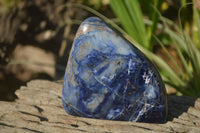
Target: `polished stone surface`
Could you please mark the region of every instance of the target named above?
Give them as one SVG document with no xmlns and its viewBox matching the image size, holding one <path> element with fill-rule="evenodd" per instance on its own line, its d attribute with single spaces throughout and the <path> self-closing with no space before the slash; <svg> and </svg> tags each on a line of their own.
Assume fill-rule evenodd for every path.
<svg viewBox="0 0 200 133">
<path fill-rule="evenodd" d="M 80 26 L 77 32 L 71 51 L 66 70 L 63 87 L 62 99 L 64 108 L 68 114 L 77 116 L 101 119 L 146 122 L 153 122 L 157 123 L 166 121 L 167 113 L 167 101 L 165 87 L 158 72 L 151 62 L 135 47 L 122 37 L 119 35 L 105 23 L 100 19 L 96 17 L 92 17 L 85 20 Z"/>
</svg>

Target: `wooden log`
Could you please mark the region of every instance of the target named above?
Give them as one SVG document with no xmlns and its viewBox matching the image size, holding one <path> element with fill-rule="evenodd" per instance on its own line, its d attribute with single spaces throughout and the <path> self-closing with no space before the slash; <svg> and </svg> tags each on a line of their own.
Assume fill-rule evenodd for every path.
<svg viewBox="0 0 200 133">
<path fill-rule="evenodd" d="M 192 132 L 196 133 L 200 132 L 200 98 L 194 98 L 183 96 L 168 96 L 169 111 L 168 120 L 166 123 L 162 124 L 142 123 L 118 121 L 102 120 L 85 118 L 72 116 L 67 114 L 64 110 L 62 106 L 61 98 L 62 88 L 62 82 L 52 82 L 44 80 L 34 80 L 29 82 L 26 86 L 21 87 L 20 89 L 15 92 L 18 98 L 15 102 L 0 101 L 0 132 L 2 133 L 6 132 L 11 133 L 15 132 L 24 133 L 22 132 L 39 133 L 48 132 L 57 133 L 62 132 L 60 133 L 92 132 L 102 132 L 106 133 L 111 132 L 117 133 L 118 132 L 138 132 L 142 133 L 159 132 Z"/>
</svg>

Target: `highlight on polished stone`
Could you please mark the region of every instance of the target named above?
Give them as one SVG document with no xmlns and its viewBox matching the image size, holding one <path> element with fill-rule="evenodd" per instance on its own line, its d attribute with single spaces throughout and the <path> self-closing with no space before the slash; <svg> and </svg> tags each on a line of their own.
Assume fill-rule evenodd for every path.
<svg viewBox="0 0 200 133">
<path fill-rule="evenodd" d="M 63 87 L 62 98 L 63 106 L 67 113 L 72 115 L 91 118 L 102 119 L 127 121 L 148 122 L 158 123 L 166 121 L 167 115 L 167 100 L 165 87 L 158 72 L 154 66 L 145 55 L 129 42 L 122 37 L 117 33 L 101 19 L 96 17 L 91 17 L 82 22 L 75 37 L 69 58 L 65 74 Z"/>
</svg>

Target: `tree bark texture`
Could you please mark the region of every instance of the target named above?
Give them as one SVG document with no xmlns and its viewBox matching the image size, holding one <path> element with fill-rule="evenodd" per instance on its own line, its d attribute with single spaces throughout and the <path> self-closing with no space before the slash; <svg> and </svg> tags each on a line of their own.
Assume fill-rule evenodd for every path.
<svg viewBox="0 0 200 133">
<path fill-rule="evenodd" d="M 116 133 L 120 132 L 124 133 L 137 132 L 143 133 L 158 132 L 192 132 L 196 133 L 200 132 L 200 98 L 194 98 L 182 96 L 168 96 L 168 101 L 169 109 L 168 120 L 166 123 L 162 124 L 142 123 L 118 121 L 102 120 L 85 118 L 72 116 L 67 114 L 63 108 L 61 100 L 62 92 L 62 82 L 53 82 L 45 80 L 33 80 L 28 83 L 27 86 L 22 86 L 19 90 L 15 91 L 18 98 L 15 102 L 0 101 L 0 132 L 3 133 L 14 133 L 12 132 L 21 133 L 59 133 L 94 132 L 101 132 L 106 133 L 111 132 Z"/>
</svg>

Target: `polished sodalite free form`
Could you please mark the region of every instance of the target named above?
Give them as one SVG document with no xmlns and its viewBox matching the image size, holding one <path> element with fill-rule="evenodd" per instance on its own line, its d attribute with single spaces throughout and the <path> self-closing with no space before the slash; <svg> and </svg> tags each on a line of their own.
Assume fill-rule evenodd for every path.
<svg viewBox="0 0 200 133">
<path fill-rule="evenodd" d="M 75 37 L 69 58 L 65 74 L 63 87 L 62 98 L 64 108 L 68 114 L 84 117 L 102 119 L 144 122 L 165 122 L 167 114 L 167 103 L 165 87 L 158 72 L 151 62 L 139 50 L 118 34 L 104 22 L 100 19 L 96 17 L 92 17 L 85 20 L 80 26 Z"/>
</svg>

